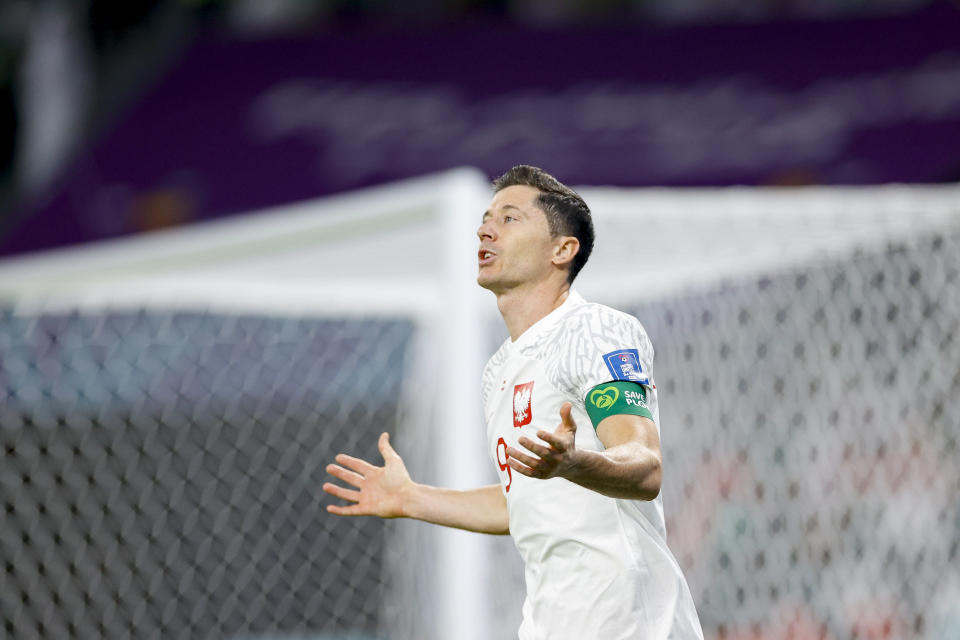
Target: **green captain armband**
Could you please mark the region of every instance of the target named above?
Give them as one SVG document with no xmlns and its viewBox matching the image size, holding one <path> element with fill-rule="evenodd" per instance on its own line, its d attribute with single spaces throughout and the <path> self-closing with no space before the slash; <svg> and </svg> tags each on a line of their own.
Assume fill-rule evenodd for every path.
<svg viewBox="0 0 960 640">
<path fill-rule="evenodd" d="M 595 386 L 587 395 L 585 399 L 585 407 L 595 429 L 607 417 L 620 414 L 635 415 L 653 419 L 653 415 L 647 403 L 647 389 L 638 383 L 627 381 L 613 381 Z"/>
</svg>

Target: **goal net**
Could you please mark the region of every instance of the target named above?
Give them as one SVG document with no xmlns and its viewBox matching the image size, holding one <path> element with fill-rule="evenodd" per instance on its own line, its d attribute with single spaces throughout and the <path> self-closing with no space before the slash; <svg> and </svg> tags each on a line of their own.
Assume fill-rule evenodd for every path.
<svg viewBox="0 0 960 640">
<path fill-rule="evenodd" d="M 701 220 L 695 194 L 675 194 L 676 228 L 695 237 L 689 260 L 700 250 L 718 264 L 716 281 L 624 305 L 644 322 L 657 350 L 654 370 L 661 393 L 665 461 L 664 498 L 669 542 L 688 577 L 707 638 L 947 638 L 960 634 L 960 579 L 955 571 L 960 541 L 960 467 L 957 443 L 960 412 L 960 192 L 955 188 L 888 187 L 858 190 L 837 189 L 719 194 L 709 207 L 713 222 Z M 764 234 L 765 225 L 780 227 L 773 238 Z"/>
<path fill-rule="evenodd" d="M 416 479 L 462 487 L 496 481 L 485 448 L 477 388 L 483 362 L 505 336 L 492 297 L 474 287 L 475 229 L 490 196 L 483 175 L 462 171 L 152 236 L 0 263 L 0 493 L 2 497 L 0 614 L 5 636 L 282 639 L 513 638 L 523 597 L 522 568 L 509 538 L 488 538 L 412 522 L 338 518 L 325 513 L 325 466 L 341 450 L 377 462 L 376 436 L 388 430 Z M 669 542 L 686 573 L 708 638 L 940 638 L 960 634 L 960 580 L 953 571 L 960 534 L 960 464 L 956 463 L 960 386 L 960 188 L 881 187 L 860 189 L 750 190 L 581 190 L 596 215 L 598 247 L 577 286 L 590 299 L 613 304 L 640 317 L 657 348 Z"/>
</svg>

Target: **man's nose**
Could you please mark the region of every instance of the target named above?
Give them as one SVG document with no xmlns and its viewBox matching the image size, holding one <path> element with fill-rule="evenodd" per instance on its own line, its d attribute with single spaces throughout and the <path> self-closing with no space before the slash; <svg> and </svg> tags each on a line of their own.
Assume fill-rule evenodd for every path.
<svg viewBox="0 0 960 640">
<path fill-rule="evenodd" d="M 496 236 L 495 231 L 488 221 L 480 225 L 477 232 L 478 237 L 482 240 L 488 239 L 490 240 L 494 240 Z"/>
</svg>

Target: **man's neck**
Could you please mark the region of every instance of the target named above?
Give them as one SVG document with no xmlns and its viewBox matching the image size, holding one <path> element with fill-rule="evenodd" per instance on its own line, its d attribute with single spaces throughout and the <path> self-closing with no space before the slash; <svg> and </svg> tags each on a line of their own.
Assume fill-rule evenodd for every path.
<svg viewBox="0 0 960 640">
<path fill-rule="evenodd" d="M 537 285 L 525 287 L 516 287 L 504 292 L 497 294 L 497 304 L 512 341 L 516 341 L 525 331 L 565 302 L 569 296 L 570 290 L 569 284 L 565 283 L 558 288 L 554 283 L 545 282 Z"/>
</svg>

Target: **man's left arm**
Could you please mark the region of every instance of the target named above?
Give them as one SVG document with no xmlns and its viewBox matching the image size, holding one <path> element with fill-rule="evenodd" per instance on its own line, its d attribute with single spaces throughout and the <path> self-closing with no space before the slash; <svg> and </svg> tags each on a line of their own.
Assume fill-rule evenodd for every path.
<svg viewBox="0 0 960 640">
<path fill-rule="evenodd" d="M 659 436 L 656 424 L 648 416 L 629 413 L 611 413 L 596 422 L 597 436 L 606 449 L 601 452 L 577 449 L 575 445 L 576 424 L 571 414 L 572 406 L 568 401 L 560 409 L 560 423 L 553 433 L 543 430 L 537 432 L 540 443 L 522 436 L 518 441 L 525 451 L 509 447 L 507 463 L 515 471 L 532 478 L 562 477 L 582 486 L 614 498 L 653 500 L 660 493 L 662 462 Z"/>
</svg>

